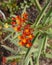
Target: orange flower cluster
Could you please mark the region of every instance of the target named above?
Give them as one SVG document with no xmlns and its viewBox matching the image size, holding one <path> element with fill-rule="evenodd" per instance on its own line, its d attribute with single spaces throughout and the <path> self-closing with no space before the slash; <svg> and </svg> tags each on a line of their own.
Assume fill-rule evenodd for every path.
<svg viewBox="0 0 52 65">
<path fill-rule="evenodd" d="M 29 24 L 25 25 L 24 24 L 28 18 L 28 14 L 27 13 L 23 13 L 25 14 L 22 14 L 22 17 L 18 16 L 17 16 L 14 18 L 12 18 L 13 22 L 11 22 L 12 25 L 14 30 L 18 32 L 21 31 L 22 31 L 22 34 L 23 35 L 19 36 L 18 37 L 20 41 L 19 42 L 20 45 L 30 48 L 32 45 L 32 43 L 31 42 L 34 36 L 32 32 L 34 31 L 31 29 Z M 22 30 L 22 29 L 23 29 L 24 30 Z"/>
<path fill-rule="evenodd" d="M 19 44 L 28 48 L 30 48 L 32 46 L 32 42 L 31 42 L 34 37 L 33 32 L 32 34 L 33 31 L 30 27 L 30 25 L 26 25 L 26 27 L 25 25 L 21 36 L 18 36 L 18 37 L 20 40 Z"/>
<path fill-rule="evenodd" d="M 12 18 L 12 23 L 11 21 L 12 26 L 15 31 L 20 31 L 22 27 L 22 26 L 26 21 L 28 18 L 28 14 L 26 13 L 25 12 L 22 16 L 24 17 L 17 16 Z"/>
</svg>

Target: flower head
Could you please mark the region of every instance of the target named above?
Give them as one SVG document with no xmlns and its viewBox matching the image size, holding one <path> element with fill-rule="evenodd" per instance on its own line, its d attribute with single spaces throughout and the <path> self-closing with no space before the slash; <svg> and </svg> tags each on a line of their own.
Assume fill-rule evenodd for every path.
<svg viewBox="0 0 52 65">
<path fill-rule="evenodd" d="M 24 46 L 25 46 L 25 42 L 24 44 L 21 40 L 19 43 L 19 45 Z"/>
<path fill-rule="evenodd" d="M 12 17 L 12 21 L 15 21 L 16 20 L 15 17 Z"/>
<path fill-rule="evenodd" d="M 19 42 L 19 44 L 28 48 L 30 48 L 32 46 L 32 43 L 31 42 L 34 36 L 32 32 L 33 29 L 32 30 L 29 24 L 26 24 L 27 21 L 26 20 L 28 19 L 28 15 L 27 12 L 26 12 L 22 14 L 22 17 L 18 15 L 15 18 L 12 18 L 12 19 L 14 22 L 11 22 L 14 27 L 13 28 L 15 31 L 19 32 L 20 31 L 22 32 L 22 35 L 18 36 Z M 17 25 L 16 24 L 17 24 Z M 16 25 L 16 26 L 15 26 Z"/>
<path fill-rule="evenodd" d="M 11 21 L 12 26 L 15 26 L 16 24 L 17 23 L 13 21 L 12 23 Z"/>
<path fill-rule="evenodd" d="M 22 15 L 25 20 L 29 19 L 28 18 L 28 14 L 25 12 L 26 13 L 22 13 L 24 14 Z"/>
<path fill-rule="evenodd" d="M 6 57 L 3 56 L 2 58 L 2 62 L 5 63 L 6 63 Z"/>
<path fill-rule="evenodd" d="M 35 35 L 31 34 L 28 36 L 29 40 L 31 40 L 35 37 L 33 36 Z"/>
<path fill-rule="evenodd" d="M 11 65 L 17 65 L 16 61 L 12 61 L 14 62 L 11 62 Z"/>
<path fill-rule="evenodd" d="M 26 47 L 29 48 L 32 46 L 32 43 L 30 42 L 26 44 Z"/>
<path fill-rule="evenodd" d="M 19 32 L 21 30 L 21 26 L 20 25 L 18 26 L 13 27 L 13 29 L 17 32 Z"/>
</svg>

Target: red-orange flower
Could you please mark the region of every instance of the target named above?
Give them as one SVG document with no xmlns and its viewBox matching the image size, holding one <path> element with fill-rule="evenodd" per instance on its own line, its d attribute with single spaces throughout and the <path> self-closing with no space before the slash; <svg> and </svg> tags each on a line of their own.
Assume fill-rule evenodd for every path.
<svg viewBox="0 0 52 65">
<path fill-rule="evenodd" d="M 21 40 L 23 41 L 22 42 L 26 44 L 27 43 L 27 39 L 25 38 Z"/>
<path fill-rule="evenodd" d="M 19 45 L 24 46 L 25 46 L 25 42 L 24 44 L 21 40 L 19 43 Z"/>
<path fill-rule="evenodd" d="M 25 19 L 20 17 L 21 16 L 17 16 L 16 19 L 16 21 L 18 25 L 22 25 L 25 21 Z"/>
<path fill-rule="evenodd" d="M 29 48 L 32 46 L 32 43 L 30 42 L 26 44 L 26 47 Z"/>
<path fill-rule="evenodd" d="M 14 17 L 16 18 L 16 23 L 20 25 L 21 23 L 21 17 L 19 16 Z"/>
<path fill-rule="evenodd" d="M 17 31 L 17 26 L 16 26 L 12 28 L 15 29 L 13 30 Z"/>
<path fill-rule="evenodd" d="M 21 25 L 19 25 L 12 28 L 17 32 L 19 32 L 21 29 Z"/>
<path fill-rule="evenodd" d="M 12 61 L 14 62 L 11 62 L 11 65 L 17 65 L 16 61 Z"/>
<path fill-rule="evenodd" d="M 29 40 L 31 40 L 35 37 L 33 36 L 35 35 L 31 34 L 28 36 Z"/>
<path fill-rule="evenodd" d="M 16 22 L 18 25 L 21 25 L 21 20 L 19 19 L 17 19 Z"/>
<path fill-rule="evenodd" d="M 30 25 L 28 24 L 24 26 L 24 29 L 30 28 Z"/>
<path fill-rule="evenodd" d="M 17 31 L 20 31 L 22 26 L 20 25 L 17 26 Z"/>
<path fill-rule="evenodd" d="M 12 17 L 12 20 L 15 21 L 16 20 L 15 17 Z"/>
<path fill-rule="evenodd" d="M 16 21 L 11 23 L 13 24 L 11 25 L 14 25 L 14 26 L 13 29 L 18 32 L 21 31 L 22 31 L 22 35 L 18 36 L 19 42 L 20 45 L 25 46 L 29 48 L 33 45 L 32 44 L 31 42 L 34 36 L 33 33 L 33 28 L 32 30 L 29 24 L 26 25 L 24 24 L 28 18 L 28 14 L 26 12 L 22 14 L 22 17 L 18 16 L 18 14 L 15 18 L 11 19 Z M 15 24 L 16 24 L 17 24 L 16 27 Z M 24 28 L 23 29 L 23 27 L 24 27 Z M 15 22 L 16 22 L 16 23 L 15 23 Z"/>
<path fill-rule="evenodd" d="M 22 40 L 23 38 L 24 40 L 25 36 L 23 33 L 22 35 L 18 36 L 18 39 Z"/>
<path fill-rule="evenodd" d="M 26 21 L 28 18 L 28 14 L 27 13 L 23 13 L 23 17 Z"/>
<path fill-rule="evenodd" d="M 32 44 L 31 42 L 34 37 L 33 33 L 32 32 L 32 28 L 31 30 L 30 25 L 26 25 L 23 30 L 22 35 L 18 37 L 20 41 L 20 44 L 23 46 L 25 46 L 29 48 L 33 45 Z"/>
<path fill-rule="evenodd" d="M 6 57 L 3 56 L 2 58 L 2 62 L 5 63 L 6 63 Z"/>
<path fill-rule="evenodd" d="M 21 23 L 24 23 L 25 21 L 25 19 L 23 18 L 21 18 Z"/>
<path fill-rule="evenodd" d="M 16 24 L 17 23 L 13 21 L 12 23 L 11 21 L 12 26 L 15 26 Z"/>
<path fill-rule="evenodd" d="M 23 34 L 27 35 L 27 36 L 31 34 L 31 32 L 29 28 L 25 29 L 24 28 Z"/>
</svg>

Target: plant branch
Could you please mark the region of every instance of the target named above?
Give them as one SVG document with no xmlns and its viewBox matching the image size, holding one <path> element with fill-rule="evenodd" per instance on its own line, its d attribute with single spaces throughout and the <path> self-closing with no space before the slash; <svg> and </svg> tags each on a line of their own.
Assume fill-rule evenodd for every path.
<svg viewBox="0 0 52 65">
<path fill-rule="evenodd" d="M 48 0 L 48 1 L 40 13 L 35 22 L 31 27 L 32 27 L 36 26 L 37 27 L 40 22 L 42 18 L 45 13 L 45 12 L 47 9 L 49 5 L 51 0 Z"/>
<path fill-rule="evenodd" d="M 36 6 L 40 13 L 41 10 L 42 12 L 42 8 L 41 5 L 40 5 L 38 0 L 34 0 Z"/>
<path fill-rule="evenodd" d="M 6 20 L 6 17 L 4 13 L 0 10 L 0 12 L 2 15 L 4 20 Z"/>
</svg>

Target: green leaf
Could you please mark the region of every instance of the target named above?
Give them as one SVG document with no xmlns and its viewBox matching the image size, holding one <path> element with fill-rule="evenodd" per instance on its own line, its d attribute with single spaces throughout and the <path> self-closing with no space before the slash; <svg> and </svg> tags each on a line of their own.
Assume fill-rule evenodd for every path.
<svg viewBox="0 0 52 65">
<path fill-rule="evenodd" d="M 52 54 L 47 53 L 44 55 L 48 58 L 51 58 L 52 60 Z"/>
<path fill-rule="evenodd" d="M 51 0 L 48 0 L 46 4 L 40 13 L 35 22 L 31 27 L 37 26 L 35 27 L 37 27 L 40 22 L 42 18 L 45 13 L 45 12 L 47 9 L 49 5 Z"/>
<path fill-rule="evenodd" d="M 39 60 L 41 53 L 41 52 L 43 48 L 44 42 L 45 44 L 45 38 L 47 37 L 44 37 L 44 38 L 40 40 L 40 43 L 38 49 L 39 49 L 37 54 L 36 61 L 36 65 L 39 65 Z"/>
<path fill-rule="evenodd" d="M 6 58 L 7 60 L 7 61 L 16 59 L 20 59 L 21 57 L 21 55 L 16 55 L 18 56 L 10 56 Z"/>
<path fill-rule="evenodd" d="M 45 54 L 47 46 L 48 42 L 47 44 L 48 38 L 47 36 L 46 36 L 43 47 L 44 52 Z"/>
<path fill-rule="evenodd" d="M 0 45 L 3 47 L 7 50 L 14 54 L 18 54 L 18 52 L 7 46 L 3 45 Z"/>
<path fill-rule="evenodd" d="M 41 12 L 42 8 L 39 2 L 39 0 L 34 0 L 36 6 L 39 12 Z"/>
<path fill-rule="evenodd" d="M 11 40 L 13 40 L 17 38 L 18 41 L 18 36 L 22 33 L 15 32 L 15 34 L 12 38 Z"/>
<path fill-rule="evenodd" d="M 33 65 L 33 61 L 31 57 L 30 60 L 30 65 Z"/>
<path fill-rule="evenodd" d="M 17 38 L 13 40 L 10 38 L 9 37 L 10 42 L 18 47 L 19 46 L 18 42 L 19 44 L 19 40 Z"/>
<path fill-rule="evenodd" d="M 30 57 L 28 57 L 25 61 L 24 65 L 29 65 Z"/>
<path fill-rule="evenodd" d="M 0 25 L 4 25 L 4 23 L 0 21 Z"/>
<path fill-rule="evenodd" d="M 52 7 L 51 7 L 46 15 L 46 17 L 45 15 L 42 22 L 44 25 L 48 22 L 46 21 L 52 12 Z"/>
<path fill-rule="evenodd" d="M 3 30 L 11 32 L 15 32 L 11 27 L 9 28 L 3 28 Z"/>
<path fill-rule="evenodd" d="M 52 49 L 52 45 L 48 44 L 47 43 L 47 47 L 50 49 Z"/>
<path fill-rule="evenodd" d="M 13 33 L 10 34 L 4 38 L 4 41 L 8 39 L 9 39 L 12 34 Z"/>
</svg>

